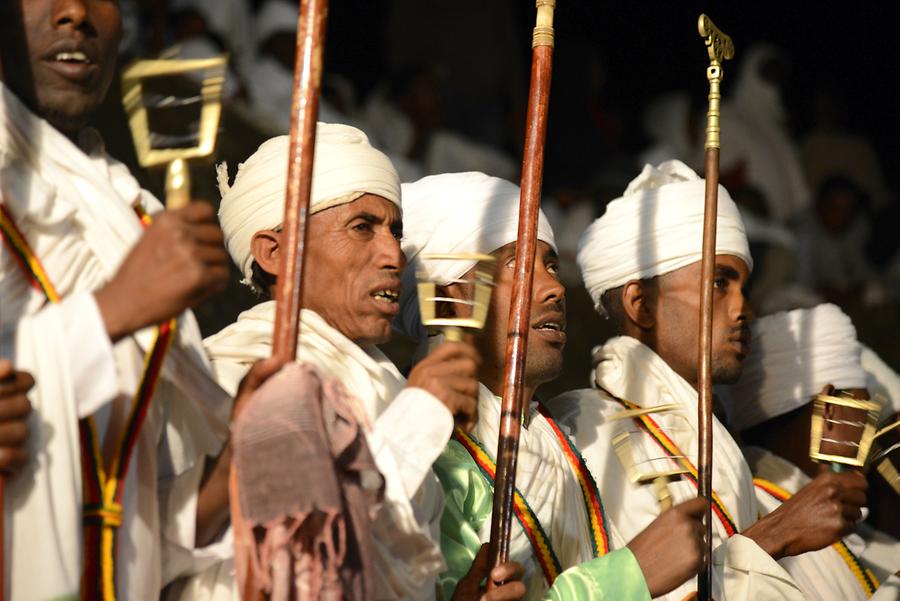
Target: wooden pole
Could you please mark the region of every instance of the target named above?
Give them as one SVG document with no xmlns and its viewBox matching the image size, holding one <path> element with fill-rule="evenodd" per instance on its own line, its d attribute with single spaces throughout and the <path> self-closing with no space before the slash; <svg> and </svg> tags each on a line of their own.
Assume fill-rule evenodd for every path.
<svg viewBox="0 0 900 601">
<path fill-rule="evenodd" d="M 311 189 L 317 115 L 323 65 L 323 51 L 327 17 L 328 0 L 300 0 L 292 101 L 289 157 L 282 242 L 284 251 L 276 287 L 276 308 L 273 337 L 273 354 L 288 362 L 296 357 L 302 302 L 305 250 L 308 230 L 307 221 Z M 235 539 L 236 568 L 242 599 L 246 601 L 262 599 L 261 587 L 254 581 L 253 572 L 248 556 L 249 546 L 244 537 L 248 535 L 240 511 L 240 495 L 236 467 L 232 463 L 229 484 L 230 508 Z"/>
<path fill-rule="evenodd" d="M 537 17 L 533 35 L 533 55 L 521 183 L 520 206 L 515 271 L 508 329 L 503 389 L 490 543 L 491 564 L 495 566 L 508 561 L 519 437 L 525 406 L 523 391 L 527 343 L 530 326 L 530 315 L 540 202 L 554 40 L 553 19 L 555 0 L 537 0 Z"/>
<path fill-rule="evenodd" d="M 276 305 L 273 356 L 279 356 L 291 362 L 296 356 L 302 299 L 307 222 L 311 189 L 316 126 L 323 62 L 323 49 L 327 14 L 328 0 L 301 0 L 301 8 L 299 17 L 293 92 L 289 158 L 283 227 L 283 243 L 285 251 L 276 287 Z"/>
<path fill-rule="evenodd" d="M 705 199 L 701 270 L 701 297 L 699 319 L 700 328 L 698 350 L 698 422 L 699 438 L 698 461 L 698 495 L 711 502 L 712 496 L 713 432 L 711 360 L 712 354 L 712 322 L 715 261 L 719 166 L 719 126 L 720 86 L 722 75 L 721 61 L 733 57 L 734 49 L 730 38 L 719 30 L 706 15 L 701 15 L 698 22 L 699 33 L 706 41 L 710 62 L 707 73 L 710 86 L 706 136 L 705 189 Z M 698 597 L 703 601 L 710 601 L 712 597 L 712 519 L 710 502 L 704 517 L 705 535 L 705 551 L 703 567 L 698 577 Z"/>
</svg>

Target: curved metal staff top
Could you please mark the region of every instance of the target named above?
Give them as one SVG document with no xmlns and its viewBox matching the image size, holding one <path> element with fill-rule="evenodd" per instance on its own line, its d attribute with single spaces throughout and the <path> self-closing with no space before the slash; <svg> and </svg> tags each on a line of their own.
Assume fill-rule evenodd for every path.
<svg viewBox="0 0 900 601">
<path fill-rule="evenodd" d="M 702 13 L 698 20 L 698 31 L 705 40 L 710 62 L 706 72 L 710 87 L 706 134 L 705 203 L 701 271 L 700 327 L 698 353 L 698 422 L 699 438 L 698 461 L 698 494 L 710 501 L 712 497 L 711 479 L 713 458 L 712 405 L 713 396 L 711 374 L 713 289 L 715 258 L 719 166 L 720 128 L 720 84 L 723 77 L 722 61 L 734 57 L 734 46 L 731 38 L 718 29 L 709 17 Z M 712 544 L 711 504 L 704 517 L 706 550 L 703 568 L 698 577 L 698 596 L 702 601 L 712 600 L 712 573 L 711 566 Z"/>
</svg>

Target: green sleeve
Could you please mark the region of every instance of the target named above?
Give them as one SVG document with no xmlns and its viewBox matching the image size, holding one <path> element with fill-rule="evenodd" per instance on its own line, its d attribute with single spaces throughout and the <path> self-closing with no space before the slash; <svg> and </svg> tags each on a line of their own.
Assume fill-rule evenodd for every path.
<svg viewBox="0 0 900 601">
<path fill-rule="evenodd" d="M 441 548 L 448 570 L 439 577 L 439 598 L 450 599 L 458 582 L 468 571 L 481 546 L 480 532 L 491 516 L 494 490 L 467 451 L 457 441 L 451 441 L 433 466 L 445 492 L 445 506 L 441 520 Z M 579 601 L 589 599 L 599 601 L 650 601 L 649 591 L 638 563 L 629 549 L 624 548 L 565 570 L 543 598 L 550 601 Z"/>
<path fill-rule="evenodd" d="M 544 598 L 548 601 L 568 601 L 588 599 L 598 601 L 650 601 L 651 597 L 638 562 L 627 547 L 612 552 L 604 556 L 583 563 L 565 570 L 556 580 Z"/>
<path fill-rule="evenodd" d="M 458 581 L 468 572 L 482 544 L 480 534 L 483 525 L 491 519 L 493 489 L 481 473 L 474 461 L 464 447 L 455 441 L 451 441 L 433 466 L 445 492 L 445 506 L 441 520 L 441 549 L 448 570 L 439 577 L 439 587 L 444 599 L 450 599 Z"/>
</svg>

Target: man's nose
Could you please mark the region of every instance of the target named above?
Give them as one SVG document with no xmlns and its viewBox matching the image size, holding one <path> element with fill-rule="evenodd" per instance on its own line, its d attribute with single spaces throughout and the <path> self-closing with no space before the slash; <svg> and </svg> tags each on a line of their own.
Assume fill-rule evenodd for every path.
<svg viewBox="0 0 900 601">
<path fill-rule="evenodd" d="M 558 278 L 544 265 L 537 263 L 534 273 L 534 284 L 533 301 L 538 303 L 561 302 L 565 300 L 565 288 Z"/>
<path fill-rule="evenodd" d="M 401 247 L 400 242 L 392 232 L 387 232 L 378 236 L 376 242 L 376 258 L 378 269 L 384 269 L 402 271 L 406 265 L 406 258 Z"/>
<path fill-rule="evenodd" d="M 752 321 L 755 317 L 755 315 L 749 298 L 745 291 L 742 288 L 737 294 L 733 303 L 732 316 L 733 320 L 748 323 Z"/>
<path fill-rule="evenodd" d="M 54 5 L 54 9 L 52 15 L 53 22 L 56 27 L 61 27 L 68 26 L 74 29 L 79 29 L 83 27 L 88 19 L 89 13 L 86 0 L 57 0 Z"/>
</svg>

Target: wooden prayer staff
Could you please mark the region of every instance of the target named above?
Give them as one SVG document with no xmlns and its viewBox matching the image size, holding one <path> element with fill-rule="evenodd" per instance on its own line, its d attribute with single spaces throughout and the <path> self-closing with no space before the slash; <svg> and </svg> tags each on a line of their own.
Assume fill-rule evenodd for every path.
<svg viewBox="0 0 900 601">
<path fill-rule="evenodd" d="M 530 326 L 530 313 L 544 155 L 554 39 L 553 18 L 556 0 L 536 0 L 537 16 L 533 36 L 533 55 L 521 183 L 520 206 L 513 291 L 509 318 L 494 497 L 489 553 L 493 567 L 509 560 L 510 531 L 512 518 L 519 436 L 524 413 L 523 388 L 528 333 Z"/>
<path fill-rule="evenodd" d="M 711 360 L 712 340 L 713 287 L 715 264 L 716 232 L 719 168 L 720 129 L 719 125 L 720 107 L 720 84 L 723 78 L 722 61 L 733 58 L 734 48 L 731 39 L 715 26 L 706 14 L 702 14 L 698 21 L 699 34 L 704 38 L 710 61 L 707 73 L 710 88 L 706 130 L 705 191 L 705 202 L 701 270 L 701 283 L 700 324 L 698 354 L 698 390 L 699 394 L 698 415 L 699 440 L 698 463 L 698 494 L 711 502 L 713 453 Z M 710 504 L 704 518 L 706 547 L 704 565 L 698 577 L 698 598 L 703 601 L 710 601 L 712 597 L 712 525 Z"/>
<path fill-rule="evenodd" d="M 273 355 L 292 362 L 296 356 L 299 332 L 308 212 L 311 189 L 317 115 L 323 62 L 323 51 L 328 5 L 328 0 L 300 0 L 292 104 L 289 158 L 283 227 L 285 253 L 281 263 L 276 290 L 276 308 L 273 343 Z M 238 532 L 245 532 L 240 511 L 239 490 L 236 466 L 232 464 L 230 479 L 230 494 L 231 514 L 235 532 L 236 556 L 247 551 L 238 539 Z M 244 601 L 263 598 L 260 588 L 253 580 L 252 569 L 238 575 L 238 581 L 242 583 L 241 595 Z M 236 562 L 236 566 L 249 566 L 249 562 Z"/>
</svg>

